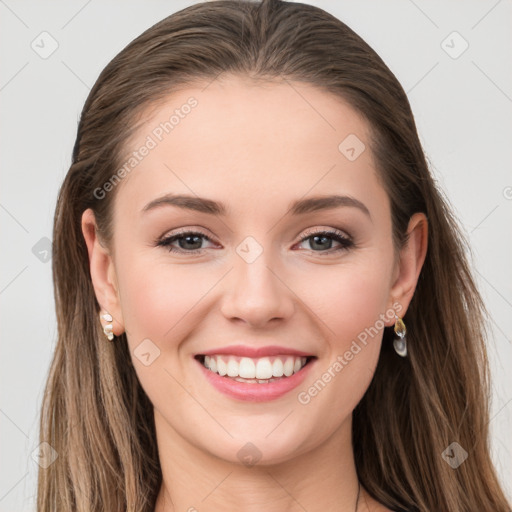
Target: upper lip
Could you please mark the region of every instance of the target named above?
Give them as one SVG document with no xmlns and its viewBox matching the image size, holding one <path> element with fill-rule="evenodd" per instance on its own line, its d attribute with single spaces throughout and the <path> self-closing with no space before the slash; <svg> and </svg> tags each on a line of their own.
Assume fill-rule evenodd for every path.
<svg viewBox="0 0 512 512">
<path fill-rule="evenodd" d="M 245 345 L 232 345 L 213 349 L 202 352 L 197 355 L 232 355 L 241 357 L 258 358 L 281 355 L 292 355 L 306 357 L 312 356 L 312 354 L 287 347 L 273 345 L 269 346 L 257 347 Z"/>
</svg>

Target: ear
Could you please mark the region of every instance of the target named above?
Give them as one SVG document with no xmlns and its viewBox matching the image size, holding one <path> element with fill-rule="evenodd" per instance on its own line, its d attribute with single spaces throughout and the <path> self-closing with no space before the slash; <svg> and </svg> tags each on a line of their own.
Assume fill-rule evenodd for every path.
<svg viewBox="0 0 512 512">
<path fill-rule="evenodd" d="M 112 332 L 118 336 L 124 332 L 124 324 L 120 304 L 116 274 L 113 260 L 108 249 L 102 245 L 98 237 L 97 229 L 94 212 L 89 207 L 82 215 L 82 220 L 81 225 L 84 238 L 87 245 L 89 257 L 91 277 L 96 297 L 103 311 L 109 313 L 113 318 L 112 324 L 113 328 Z M 102 319 L 102 325 L 106 325 Z"/>
<path fill-rule="evenodd" d="M 390 291 L 390 300 L 400 317 L 404 316 L 412 299 L 422 267 L 426 257 L 428 241 L 428 221 L 424 213 L 416 213 L 410 218 L 407 231 L 408 240 L 399 252 L 398 260 L 395 266 L 393 277 L 392 287 Z M 396 302 L 400 305 L 402 309 L 396 308 Z M 394 324 L 394 318 L 391 323 Z"/>
</svg>

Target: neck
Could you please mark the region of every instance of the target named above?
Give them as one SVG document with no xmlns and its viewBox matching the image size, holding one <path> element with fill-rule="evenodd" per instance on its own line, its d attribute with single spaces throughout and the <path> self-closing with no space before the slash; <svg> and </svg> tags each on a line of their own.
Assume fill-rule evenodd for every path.
<svg viewBox="0 0 512 512">
<path fill-rule="evenodd" d="M 218 512 L 229 510 L 244 512 L 254 512 L 264 510 L 268 512 L 302 512 L 306 510 L 318 510 L 342 512 L 352 512 L 356 510 L 359 486 L 354 462 L 351 439 L 351 417 L 326 441 L 314 449 L 279 463 L 249 466 L 220 459 L 186 441 L 155 411 L 155 421 L 163 479 L 156 505 L 155 512 L 201 511 Z"/>
</svg>

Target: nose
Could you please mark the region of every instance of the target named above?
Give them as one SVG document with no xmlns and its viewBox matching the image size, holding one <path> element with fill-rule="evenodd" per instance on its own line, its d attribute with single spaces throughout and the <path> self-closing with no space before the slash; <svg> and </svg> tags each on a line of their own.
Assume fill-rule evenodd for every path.
<svg viewBox="0 0 512 512">
<path fill-rule="evenodd" d="M 294 312 L 294 295 L 279 272 L 272 267 L 279 267 L 267 260 L 265 251 L 254 261 L 249 263 L 236 256 L 233 270 L 229 274 L 225 283 L 226 291 L 223 296 L 221 310 L 226 319 L 241 321 L 252 327 L 265 327 L 269 322 L 279 320 L 283 321 L 291 317 Z"/>
</svg>

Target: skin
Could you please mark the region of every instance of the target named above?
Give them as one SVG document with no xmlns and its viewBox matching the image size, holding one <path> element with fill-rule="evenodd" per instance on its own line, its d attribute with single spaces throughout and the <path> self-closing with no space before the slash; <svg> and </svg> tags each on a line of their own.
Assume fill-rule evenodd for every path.
<svg viewBox="0 0 512 512">
<path fill-rule="evenodd" d="M 307 390 L 358 337 L 392 307 L 404 316 L 413 294 L 427 249 L 427 221 L 423 214 L 414 214 L 409 223 L 410 242 L 397 254 L 392 244 L 389 199 L 379 180 L 368 144 L 368 125 L 345 101 L 309 85 L 283 82 L 255 83 L 244 77 L 230 76 L 172 94 L 165 103 L 149 110 L 129 149 L 138 149 L 152 130 L 193 95 L 199 104 L 117 185 L 114 210 L 114 241 L 110 250 L 102 245 L 96 235 L 94 215 L 90 209 L 83 213 L 82 228 L 89 252 L 91 276 L 98 301 L 113 317 L 114 335 L 126 332 L 137 376 L 153 405 L 163 480 L 155 511 L 160 512 L 196 510 L 287 511 L 320 510 L 355 511 L 358 486 L 351 444 L 352 411 L 363 396 L 373 376 L 381 345 L 383 327 L 307 405 L 298 402 L 297 392 Z M 223 395 L 207 382 L 193 356 L 204 351 L 237 343 L 256 346 L 281 345 L 314 354 L 317 359 L 305 382 L 279 399 L 260 403 L 240 401 Z M 147 203 L 169 192 L 203 197 L 224 203 L 228 211 L 223 217 L 167 205 L 140 213 Z M 287 213 L 294 200 L 337 193 L 355 198 L 367 207 L 369 215 L 355 207 L 345 206 L 299 215 Z M 174 253 L 154 242 L 182 228 L 205 233 L 200 254 Z M 309 233 L 337 228 L 356 245 L 336 252 L 340 245 L 334 238 L 317 246 Z M 337 147 L 349 134 L 356 134 L 367 148 L 352 162 Z M 264 252 L 250 264 L 235 251 L 247 236 L 253 236 Z M 133 351 L 147 338 L 161 353 L 149 366 L 143 365 Z M 248 441 L 258 448 L 261 458 L 255 466 L 243 465 L 236 454 Z M 387 511 L 362 489 L 357 510 Z M 394 325 L 394 318 L 386 318 L 385 325 Z"/>
</svg>

